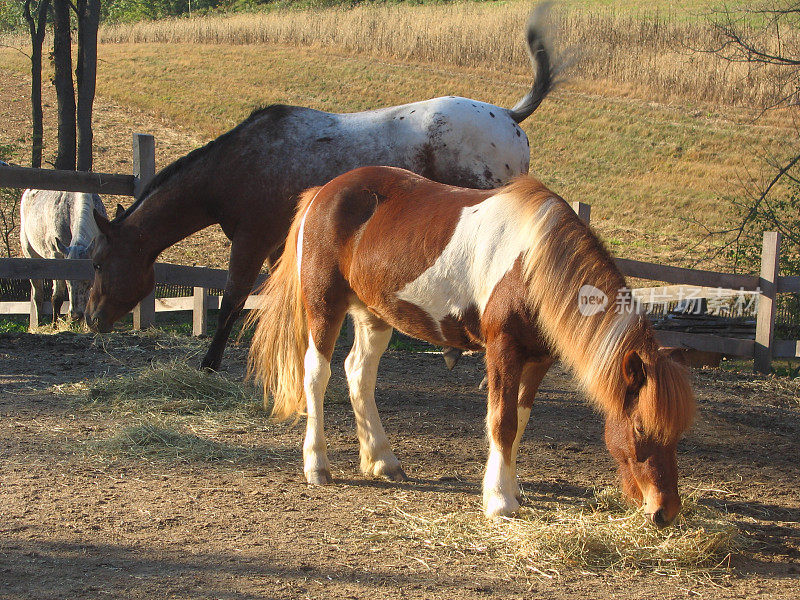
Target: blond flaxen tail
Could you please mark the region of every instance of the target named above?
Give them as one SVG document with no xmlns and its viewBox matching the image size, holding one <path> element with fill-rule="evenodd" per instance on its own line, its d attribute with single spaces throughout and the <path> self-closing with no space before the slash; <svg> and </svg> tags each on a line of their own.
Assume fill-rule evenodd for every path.
<svg viewBox="0 0 800 600">
<path fill-rule="evenodd" d="M 259 291 L 259 306 L 249 314 L 247 325 L 256 324 L 248 360 L 248 377 L 253 377 L 263 384 L 265 409 L 270 395 L 273 399 L 271 414 L 274 419 L 281 421 L 303 413 L 305 408 L 304 389 L 304 359 L 308 344 L 308 330 L 306 314 L 302 301 L 297 254 L 298 230 L 308 207 L 320 188 L 312 188 L 303 193 L 298 204 L 297 211 L 286 241 L 284 251 L 267 280 Z"/>
</svg>

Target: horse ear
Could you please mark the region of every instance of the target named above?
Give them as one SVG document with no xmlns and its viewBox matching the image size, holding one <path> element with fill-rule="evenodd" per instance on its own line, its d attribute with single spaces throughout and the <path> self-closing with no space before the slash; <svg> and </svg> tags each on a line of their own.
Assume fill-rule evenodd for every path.
<svg viewBox="0 0 800 600">
<path fill-rule="evenodd" d="M 625 355 L 622 362 L 622 373 L 629 390 L 636 391 L 644 385 L 646 375 L 645 374 L 644 364 L 639 354 L 635 350 L 630 350 Z"/>
<path fill-rule="evenodd" d="M 56 237 L 55 240 L 56 247 L 58 251 L 66 256 L 68 253 L 68 247 L 59 239 L 61 238 Z"/>
<path fill-rule="evenodd" d="M 117 204 L 116 209 L 114 220 L 121 218 L 122 215 L 124 215 L 125 211 L 124 207 L 120 204 Z"/>
<path fill-rule="evenodd" d="M 94 219 L 100 232 L 104 234 L 104 235 L 108 235 L 111 229 L 111 225 L 110 221 L 96 210 L 94 210 L 93 213 Z"/>
</svg>

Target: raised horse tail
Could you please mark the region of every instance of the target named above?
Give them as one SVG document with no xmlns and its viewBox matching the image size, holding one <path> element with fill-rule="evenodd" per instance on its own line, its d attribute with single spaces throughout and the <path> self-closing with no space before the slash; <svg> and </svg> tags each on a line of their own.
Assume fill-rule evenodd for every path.
<svg viewBox="0 0 800 600">
<path fill-rule="evenodd" d="M 507 109 L 510 116 L 516 123 L 520 123 L 534 112 L 553 87 L 554 83 L 554 71 L 542 32 L 545 13 L 548 9 L 549 3 L 539 4 L 531 14 L 528 21 L 526 34 L 530 59 L 536 70 L 536 77 L 533 85 L 529 92 L 511 109 Z"/>
<path fill-rule="evenodd" d="M 303 381 L 304 377 L 304 359 L 308 344 L 308 328 L 306 315 L 302 300 L 297 252 L 298 232 L 308 207 L 319 189 L 314 187 L 303 193 L 282 254 L 268 278 L 259 291 L 259 305 L 249 315 L 247 325 L 257 323 L 248 359 L 248 376 L 260 381 L 263 386 L 265 408 L 267 408 L 269 396 L 273 398 L 271 414 L 274 419 L 281 421 L 303 413 L 305 406 Z"/>
</svg>

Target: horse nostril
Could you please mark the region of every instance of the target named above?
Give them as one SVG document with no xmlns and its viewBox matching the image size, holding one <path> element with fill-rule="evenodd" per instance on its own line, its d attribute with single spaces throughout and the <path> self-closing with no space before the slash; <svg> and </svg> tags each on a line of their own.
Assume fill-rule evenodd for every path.
<svg viewBox="0 0 800 600">
<path fill-rule="evenodd" d="M 665 516 L 663 509 L 658 509 L 652 516 L 653 523 L 658 527 L 662 528 L 669 524 L 668 523 Z"/>
</svg>

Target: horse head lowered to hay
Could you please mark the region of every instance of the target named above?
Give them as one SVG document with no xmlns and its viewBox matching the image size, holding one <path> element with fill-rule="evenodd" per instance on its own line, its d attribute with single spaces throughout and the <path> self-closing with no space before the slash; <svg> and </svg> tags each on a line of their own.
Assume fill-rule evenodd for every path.
<svg viewBox="0 0 800 600">
<path fill-rule="evenodd" d="M 23 194 L 20 204 L 20 239 L 22 254 L 28 258 L 52 258 L 89 259 L 98 231 L 93 214 L 106 215 L 104 206 L 98 194 L 28 189 Z M 70 319 L 82 319 L 89 292 L 90 282 L 81 280 L 57 280 L 53 282 L 52 303 L 54 324 L 58 317 L 64 300 L 68 298 Z M 40 317 L 44 300 L 44 280 L 31 280 L 33 299 Z"/>
<path fill-rule="evenodd" d="M 537 75 L 531 90 L 511 109 L 453 96 L 358 113 L 334 114 L 300 107 L 276 105 L 257 111 L 235 128 L 159 172 L 123 216 L 110 222 L 98 215 L 98 225 L 103 234 L 93 256 L 96 272 L 87 313 L 87 323 L 96 330 L 107 331 L 153 288 L 153 262 L 164 249 L 199 230 L 218 222 L 231 243 L 228 278 L 220 306 L 218 326 L 201 366 L 215 370 L 219 366 L 227 339 L 264 262 L 278 257 L 301 191 L 320 185 L 353 168 L 368 165 L 389 165 L 405 168 L 445 183 L 483 189 L 495 187 L 528 170 L 530 153 L 528 138 L 518 124 L 532 113 L 552 88 L 552 66 L 540 31 L 532 17 L 527 30 L 527 41 Z"/>
<path fill-rule="evenodd" d="M 482 191 L 442 185 L 401 169 L 365 166 L 303 195 L 278 266 L 265 285 L 259 308 L 251 317 L 257 324 L 249 361 L 249 372 L 262 381 L 266 392 L 273 396 L 273 415 L 280 420 L 307 411 L 303 469 L 309 483 L 331 482 L 324 435 L 322 406 L 335 341 L 347 312 L 355 322 L 355 342 L 344 364 L 360 443 L 361 469 L 367 474 L 397 480 L 406 478 L 387 440 L 375 405 L 374 390 L 379 359 L 389 343 L 392 328 L 437 345 L 485 350 L 488 381 L 487 429 L 490 449 L 483 485 L 484 510 L 488 516 L 513 514 L 519 507 L 515 457 L 539 384 L 556 357 L 568 365 L 606 419 L 605 441 L 618 464 L 624 491 L 643 506 L 648 517 L 659 527 L 670 523 L 681 509 L 677 483 L 676 444 L 693 417 L 694 399 L 685 368 L 659 351 L 650 324 L 637 310 L 620 272 L 600 241 L 563 200 L 533 178 L 521 177 L 501 189 Z M 606 308 L 579 302 L 588 289 L 597 298 L 613 299 Z"/>
</svg>

